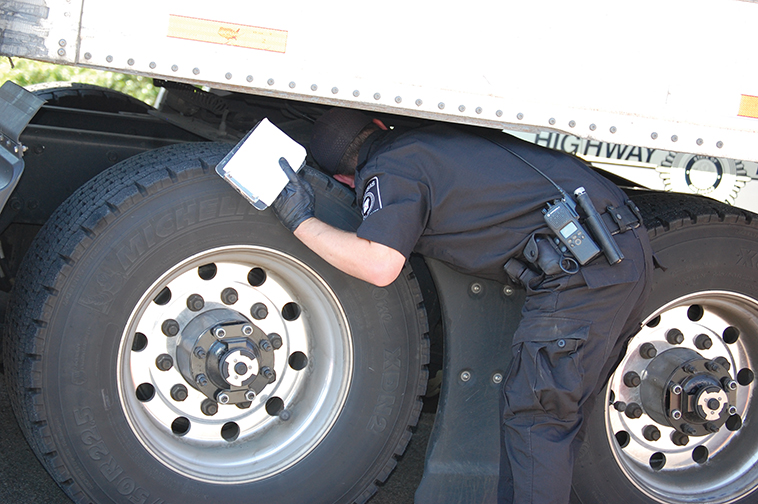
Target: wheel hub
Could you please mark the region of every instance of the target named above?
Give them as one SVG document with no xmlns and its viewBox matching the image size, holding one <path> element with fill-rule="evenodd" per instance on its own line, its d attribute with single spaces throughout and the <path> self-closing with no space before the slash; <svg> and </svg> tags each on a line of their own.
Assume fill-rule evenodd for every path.
<svg viewBox="0 0 758 504">
<path fill-rule="evenodd" d="M 680 433 L 689 436 L 703 436 L 718 431 L 735 411 L 736 397 L 736 384 L 725 367 L 714 360 L 706 359 L 696 351 L 686 348 L 674 348 L 665 351 L 653 358 L 645 370 L 640 387 L 640 394 L 643 409 L 657 423 L 670 426 Z"/>
<path fill-rule="evenodd" d="M 203 312 L 192 319 L 178 336 L 177 347 L 177 362 L 178 368 L 185 380 L 209 399 L 225 404 L 234 404 L 245 407 L 271 383 L 276 382 L 274 347 L 281 347 L 281 338 L 275 333 L 269 337 L 264 331 L 237 312 L 229 309 L 222 308 Z"/>
</svg>

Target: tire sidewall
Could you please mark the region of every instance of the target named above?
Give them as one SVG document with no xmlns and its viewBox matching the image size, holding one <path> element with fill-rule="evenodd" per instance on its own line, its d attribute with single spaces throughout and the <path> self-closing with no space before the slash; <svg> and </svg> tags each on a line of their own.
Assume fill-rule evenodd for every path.
<svg viewBox="0 0 758 504">
<path fill-rule="evenodd" d="M 74 265 L 68 269 L 49 320 L 43 388 L 54 439 L 69 471 L 92 500 L 134 502 L 218 502 L 229 499 L 247 499 L 254 495 L 262 501 L 284 503 L 352 501 L 374 481 L 406 431 L 410 408 L 415 408 L 418 378 L 422 365 L 419 344 L 418 321 L 408 320 L 407 306 L 417 306 L 409 289 L 402 281 L 381 289 L 345 276 L 313 254 L 280 225 L 270 211 L 256 211 L 212 173 L 196 174 L 166 187 L 120 213 L 82 247 Z M 307 457 L 285 471 L 267 480 L 235 485 L 215 485 L 181 477 L 153 458 L 134 436 L 123 411 L 116 380 L 122 332 L 131 313 L 149 286 L 182 259 L 213 248 L 243 244 L 270 247 L 305 262 L 324 278 L 336 294 L 348 318 L 354 350 L 353 380 L 343 409 L 331 431 Z M 318 200 L 330 199 L 321 190 Z"/>
</svg>

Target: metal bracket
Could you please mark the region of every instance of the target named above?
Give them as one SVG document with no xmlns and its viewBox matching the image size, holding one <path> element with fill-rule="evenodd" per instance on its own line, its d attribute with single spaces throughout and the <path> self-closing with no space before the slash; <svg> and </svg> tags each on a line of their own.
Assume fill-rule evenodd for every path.
<svg viewBox="0 0 758 504">
<path fill-rule="evenodd" d="M 9 80 L 0 87 L 0 211 L 4 207 L 19 180 L 24 168 L 23 155 L 24 149 L 20 142 L 20 135 L 45 101 Z"/>
<path fill-rule="evenodd" d="M 501 386 L 510 361 L 512 336 L 521 318 L 520 312 L 525 298 L 524 292 L 493 281 L 484 280 L 456 272 L 440 262 L 427 259 L 427 264 L 436 285 L 441 306 L 444 330 L 444 354 L 443 379 L 438 408 L 427 451 L 424 475 L 415 495 L 416 504 L 447 502 L 483 504 L 496 502 L 500 452 L 499 433 L 500 426 L 499 401 Z"/>
</svg>

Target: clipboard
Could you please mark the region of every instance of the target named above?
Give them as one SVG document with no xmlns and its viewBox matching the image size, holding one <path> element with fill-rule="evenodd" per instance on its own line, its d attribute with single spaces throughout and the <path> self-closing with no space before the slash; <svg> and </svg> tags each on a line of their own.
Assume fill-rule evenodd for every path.
<svg viewBox="0 0 758 504">
<path fill-rule="evenodd" d="M 304 147 L 296 142 L 265 118 L 264 118 L 232 149 L 216 167 L 217 174 L 233 187 L 258 210 L 264 210 L 272 203 L 288 183 L 289 179 L 279 165 L 279 159 L 284 157 L 296 173 L 305 163 L 306 151 Z"/>
</svg>

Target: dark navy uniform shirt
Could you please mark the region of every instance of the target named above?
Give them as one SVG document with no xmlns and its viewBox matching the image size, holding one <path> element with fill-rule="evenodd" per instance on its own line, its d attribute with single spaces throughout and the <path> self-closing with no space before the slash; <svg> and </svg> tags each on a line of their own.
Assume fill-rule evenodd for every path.
<svg viewBox="0 0 758 504">
<path fill-rule="evenodd" d="M 357 198 L 362 202 L 363 222 L 357 231 L 359 237 L 383 244 L 400 252 L 407 258 L 413 251 L 442 261 L 464 273 L 506 282 L 503 266 L 509 258 L 520 253 L 529 237 L 536 232 L 548 233 L 541 213 L 547 202 L 560 198 L 560 194 L 554 186 L 516 156 L 469 129 L 444 125 L 434 125 L 403 132 L 390 131 L 373 134 L 361 150 L 356 178 Z M 571 195 L 578 186 L 584 186 L 600 213 L 609 205 L 616 206 L 625 200 L 623 192 L 574 156 L 540 147 L 508 135 L 492 131 L 482 134 L 491 135 L 514 152 L 536 166 Z"/>
</svg>

